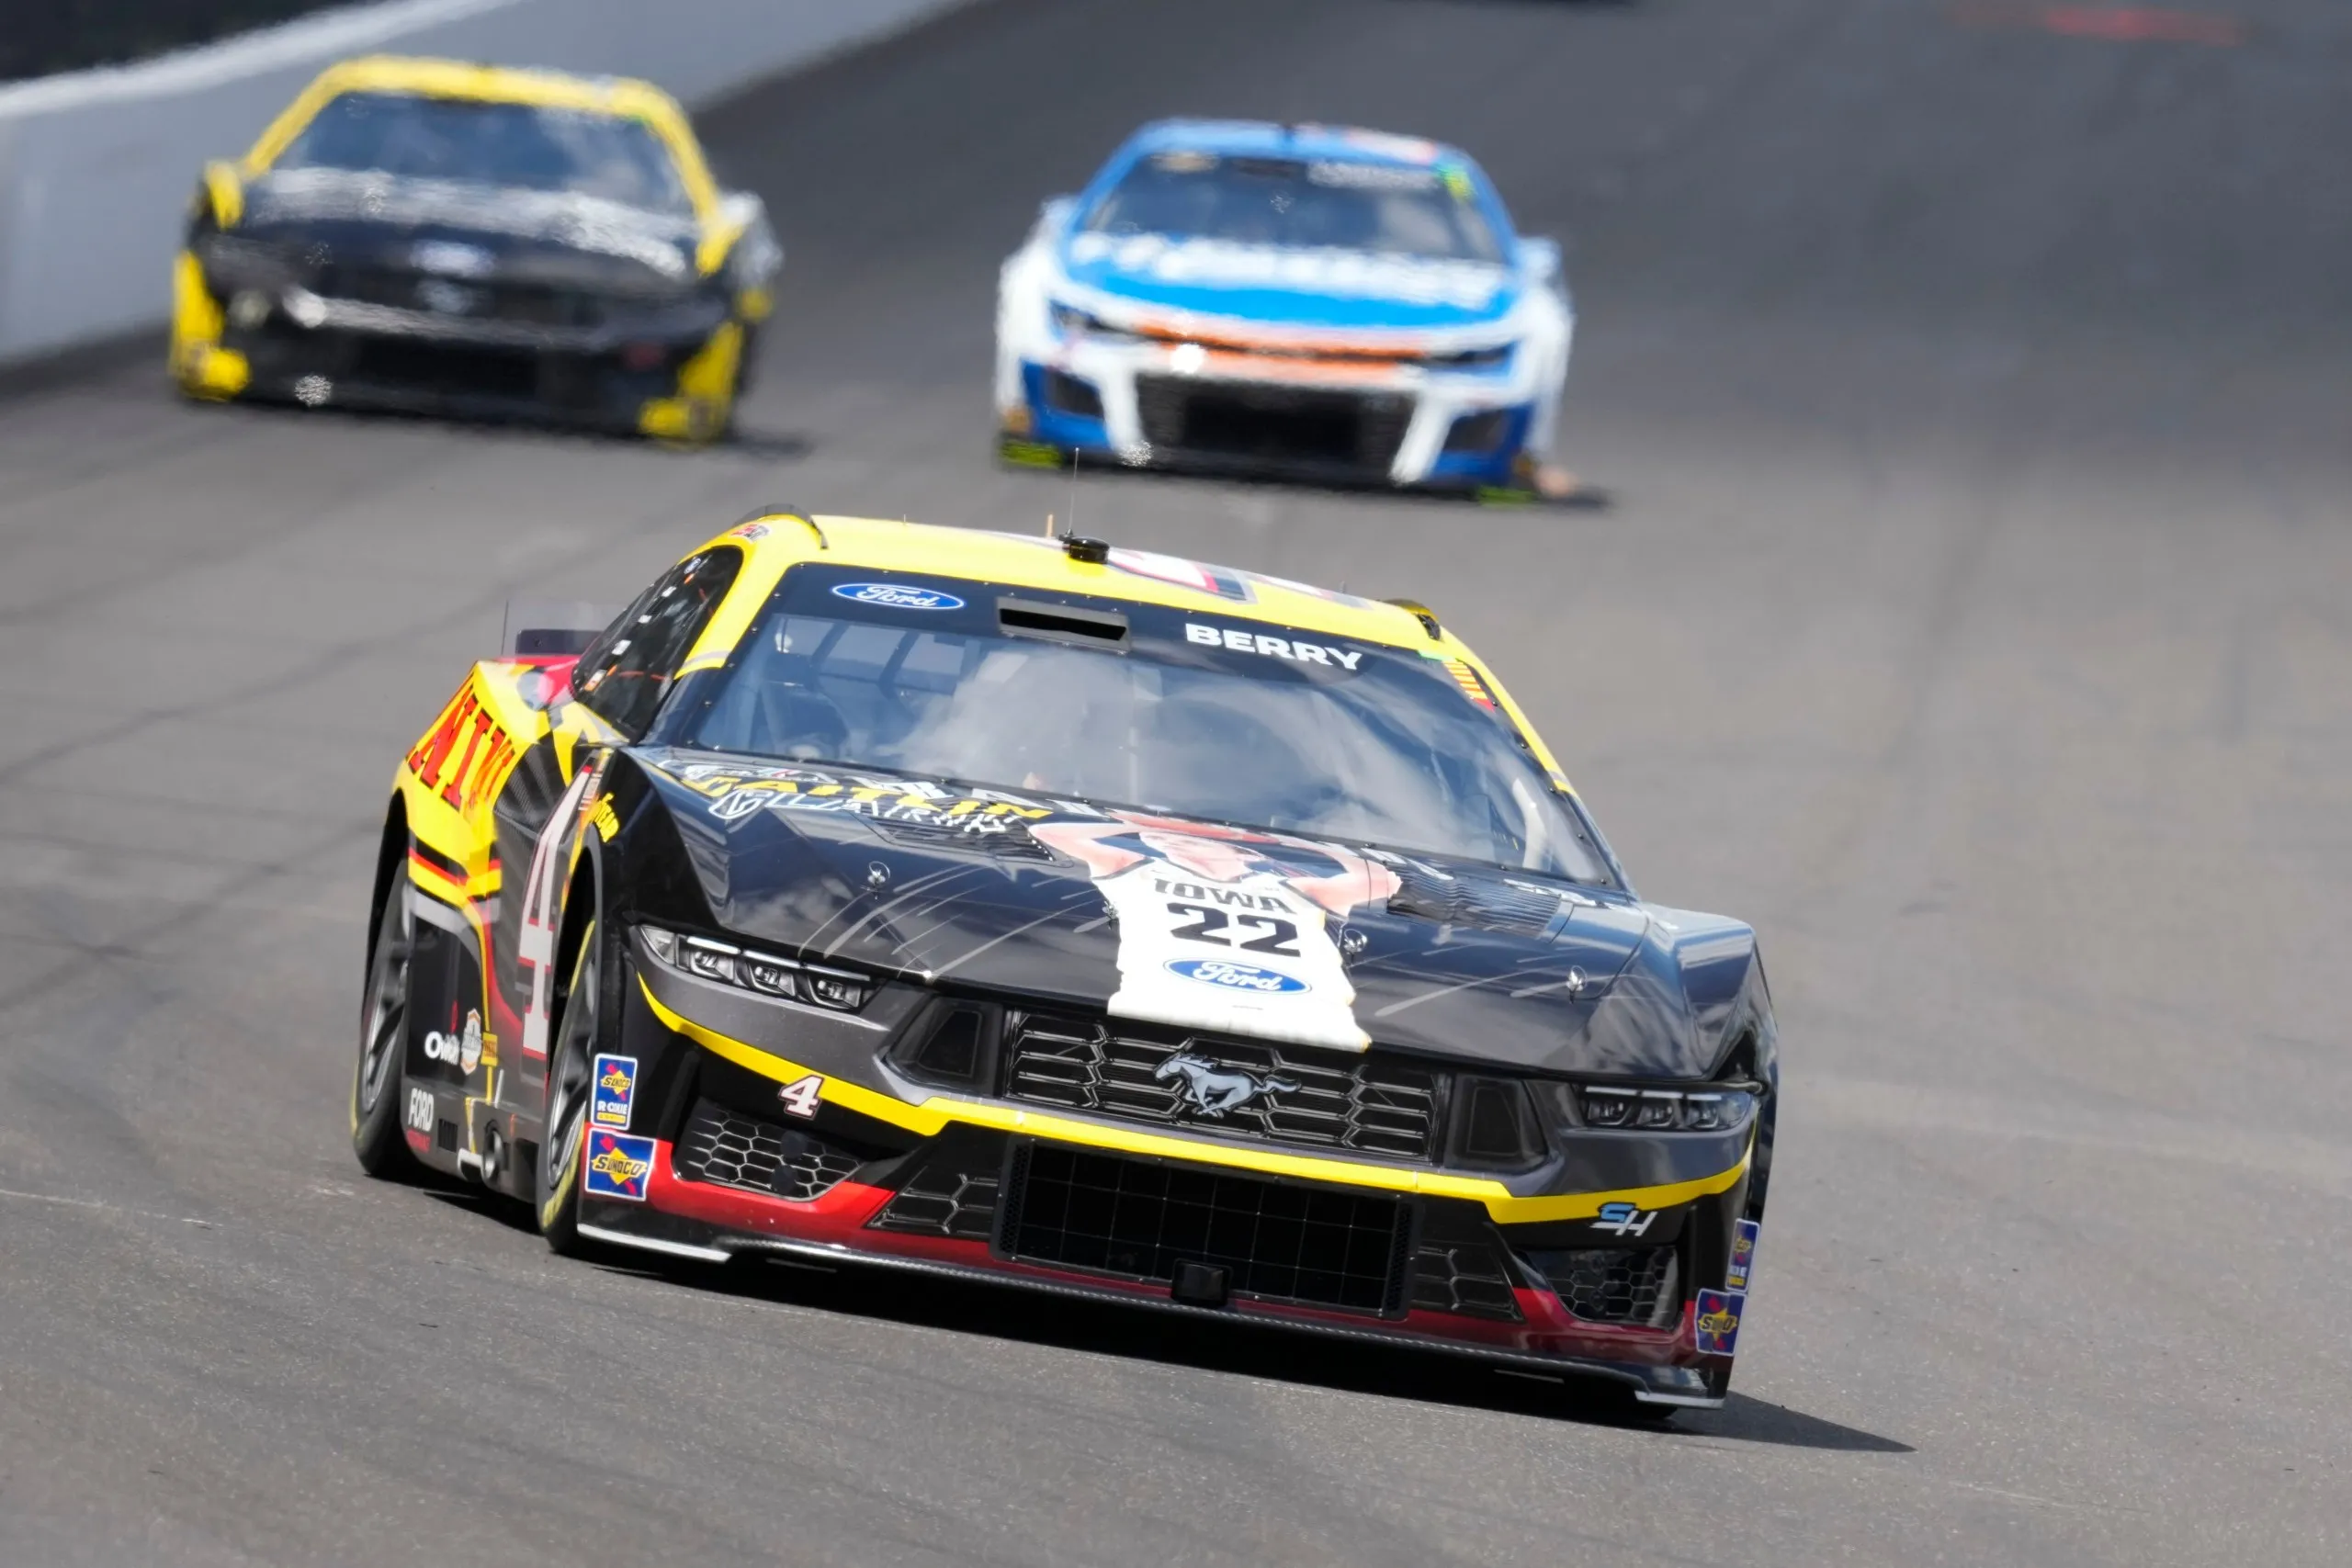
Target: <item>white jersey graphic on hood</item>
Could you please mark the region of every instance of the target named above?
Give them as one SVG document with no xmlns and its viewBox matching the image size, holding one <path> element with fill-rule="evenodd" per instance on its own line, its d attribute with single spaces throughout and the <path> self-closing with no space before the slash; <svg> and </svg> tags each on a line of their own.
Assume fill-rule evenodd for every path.
<svg viewBox="0 0 2352 1568">
<path fill-rule="evenodd" d="M 1289 837 L 1116 811 L 1110 822 L 1056 822 L 1031 826 L 1034 838 L 1086 863 L 1117 923 L 1120 985 L 1107 1004 L 1113 1016 L 1342 1050 L 1362 1051 L 1371 1043 L 1352 1014 L 1354 997 L 1331 926 L 1357 904 L 1385 899 L 1397 886 L 1393 873 L 1344 849 Z"/>
</svg>

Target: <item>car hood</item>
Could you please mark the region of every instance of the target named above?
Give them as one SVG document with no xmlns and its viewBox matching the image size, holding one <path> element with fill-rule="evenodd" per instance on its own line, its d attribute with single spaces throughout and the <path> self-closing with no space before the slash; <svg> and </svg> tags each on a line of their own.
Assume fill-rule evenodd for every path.
<svg viewBox="0 0 2352 1568">
<path fill-rule="evenodd" d="M 1315 329 L 1390 332 L 1441 331 L 1498 324 L 1512 312 L 1522 288 L 1513 268 L 1495 264 L 1405 256 L 1328 248 L 1287 247 L 1151 234 L 1116 236 L 1081 231 L 1065 235 L 1057 249 L 1059 267 L 1070 283 L 1108 301 L 1234 321 Z"/>
<path fill-rule="evenodd" d="M 576 194 L 327 169 L 299 169 L 266 174 L 249 184 L 236 233 L 250 240 L 298 244 L 332 265 L 388 265 L 462 277 L 570 265 L 592 270 L 595 281 L 636 285 L 648 290 L 674 289 L 693 281 L 698 226 L 694 220 Z"/>
<path fill-rule="evenodd" d="M 902 973 L 941 987 L 1023 998 L 1212 1032 L 1361 1050 L 1366 1043 L 1540 1071 L 1697 1077 L 1713 1066 L 1724 1015 L 1753 962 L 1752 934 L 1737 922 L 1658 911 L 1623 895 L 1481 866 L 1201 824 L 1198 833 L 1247 851 L 1255 869 L 1220 880 L 1141 847 L 1183 835 L 1186 822 L 1082 804 L 659 749 L 633 753 L 677 839 L 650 853 L 692 869 L 648 910 L 817 958 Z M 1212 935 L 1176 939 L 1175 928 L 1218 920 Z M 1161 916 L 1178 904 L 1216 913 Z"/>
</svg>

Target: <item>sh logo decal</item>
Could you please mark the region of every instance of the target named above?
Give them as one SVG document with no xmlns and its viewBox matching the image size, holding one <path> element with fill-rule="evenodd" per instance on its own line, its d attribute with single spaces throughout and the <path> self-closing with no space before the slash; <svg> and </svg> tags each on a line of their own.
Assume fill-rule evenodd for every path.
<svg viewBox="0 0 2352 1568">
<path fill-rule="evenodd" d="M 1240 1110 L 1265 1095 L 1297 1091 L 1302 1087 L 1296 1080 L 1278 1075 L 1260 1076 L 1240 1068 L 1222 1067 L 1204 1057 L 1186 1053 L 1167 1057 L 1153 1073 L 1154 1081 L 1164 1083 L 1182 1077 L 1182 1086 L 1178 1091 L 1179 1103 L 1194 1111 L 1204 1119 L 1218 1119 L 1230 1111 Z"/>
<path fill-rule="evenodd" d="M 1618 1201 L 1604 1205 L 1590 1228 L 1607 1232 L 1618 1237 L 1645 1235 L 1657 1218 L 1660 1211 L 1645 1211 L 1629 1202 Z"/>
</svg>

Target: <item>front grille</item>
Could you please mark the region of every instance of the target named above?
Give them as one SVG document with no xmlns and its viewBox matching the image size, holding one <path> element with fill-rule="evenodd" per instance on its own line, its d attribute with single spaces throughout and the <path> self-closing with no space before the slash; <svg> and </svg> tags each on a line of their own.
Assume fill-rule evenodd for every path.
<svg viewBox="0 0 2352 1568">
<path fill-rule="evenodd" d="M 1439 1100 L 1444 1075 L 1380 1056 L 1340 1054 L 1257 1043 L 1210 1041 L 1171 1031 L 1153 1032 L 1123 1022 L 1117 1034 L 1100 1021 L 1034 1016 L 1018 1027 L 1006 1057 L 1004 1093 L 1007 1097 L 1163 1125 L 1188 1125 L 1255 1139 L 1427 1161 L 1436 1158 Z"/>
<path fill-rule="evenodd" d="M 1576 1317 L 1592 1322 L 1657 1328 L 1670 1326 L 1680 1305 L 1678 1255 L 1672 1247 L 1637 1249 L 1605 1248 L 1528 1251 L 1526 1257 L 1550 1282 L 1566 1308 Z"/>
<path fill-rule="evenodd" d="M 1180 1261 L 1224 1268 L 1233 1293 L 1368 1314 L 1393 1312 L 1401 1302 L 1408 1225 L 1406 1205 L 1395 1198 L 1310 1188 L 1099 1154 L 1051 1145 L 1026 1145 L 1017 1156 L 1004 1223 L 1004 1250 L 1023 1260 L 1167 1282 Z"/>
<path fill-rule="evenodd" d="M 773 1194 L 792 1201 L 808 1201 L 820 1196 L 854 1171 L 861 1162 L 854 1155 L 808 1132 L 759 1120 L 701 1099 L 678 1143 L 677 1169 L 684 1179 Z"/>
<path fill-rule="evenodd" d="M 1138 412 L 1144 438 L 1156 453 L 1240 458 L 1277 465 L 1291 464 L 1356 471 L 1370 479 L 1386 476 L 1412 417 L 1413 402 L 1408 395 L 1208 381 L 1182 377 L 1145 375 L 1136 377 Z"/>
<path fill-rule="evenodd" d="M 985 1241 L 992 1237 L 1000 1187 L 999 1168 L 994 1163 L 983 1168 L 941 1160 L 928 1164 L 910 1176 L 891 1201 L 869 1224 L 870 1228 L 910 1234 Z"/>
<path fill-rule="evenodd" d="M 1417 1252 L 1412 1304 L 1415 1309 L 1516 1322 L 1521 1318 L 1502 1257 L 1494 1247 L 1476 1243 L 1452 1246 L 1423 1245 Z"/>
<path fill-rule="evenodd" d="M 531 352 L 430 343 L 393 337 L 368 336 L 355 338 L 350 375 L 356 381 L 401 385 L 444 394 L 519 398 L 537 396 L 539 386 L 539 361 Z"/>
</svg>

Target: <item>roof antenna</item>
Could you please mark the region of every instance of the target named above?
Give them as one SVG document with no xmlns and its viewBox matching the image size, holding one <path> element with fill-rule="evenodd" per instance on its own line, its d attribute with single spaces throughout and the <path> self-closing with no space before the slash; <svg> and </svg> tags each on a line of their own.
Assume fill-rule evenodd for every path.
<svg viewBox="0 0 2352 1568">
<path fill-rule="evenodd" d="M 1071 455 L 1071 487 L 1070 525 L 1058 537 L 1066 555 L 1073 561 L 1091 564 L 1107 563 L 1110 547 L 1104 541 L 1080 536 L 1075 532 L 1075 518 L 1077 508 L 1077 480 L 1080 455 L 1074 449 Z M 1052 520 L 1049 513 L 1048 531 L 1050 536 Z"/>
</svg>

